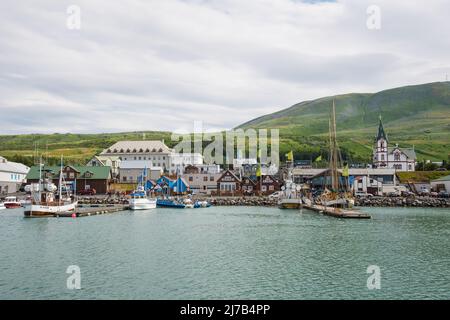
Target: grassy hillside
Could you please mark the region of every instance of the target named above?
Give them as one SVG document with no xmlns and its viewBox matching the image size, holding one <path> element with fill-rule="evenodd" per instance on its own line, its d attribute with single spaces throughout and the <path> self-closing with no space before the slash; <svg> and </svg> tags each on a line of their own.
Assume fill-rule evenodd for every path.
<svg viewBox="0 0 450 320">
<path fill-rule="evenodd" d="M 385 130 L 391 144 L 397 143 L 401 146 L 408 147 L 414 145 L 419 159 L 442 160 L 449 160 L 450 144 L 450 82 L 441 82 L 393 89 L 371 94 L 348 94 L 302 102 L 284 110 L 255 119 L 243 124 L 238 128 L 280 128 L 280 155 L 282 159 L 289 150 L 293 150 L 296 158 L 313 159 L 320 154 L 326 159 L 327 155 L 328 121 L 333 98 L 336 103 L 338 139 L 345 158 L 355 162 L 370 162 L 374 137 L 377 132 L 378 118 L 382 115 Z M 67 163 L 82 164 L 105 148 L 120 140 L 143 140 L 143 132 L 128 132 L 130 133 L 80 134 L 52 134 L 48 135 L 36 134 L 0 136 L 0 155 L 14 161 L 32 164 L 36 145 L 50 165 L 56 163 L 63 154 Z M 145 133 L 145 139 L 164 139 L 169 146 L 173 147 L 169 132 L 153 132 L 149 131 Z"/>
<path fill-rule="evenodd" d="M 442 160 L 448 159 L 450 150 L 450 82 L 442 82 L 414 86 L 410 86 L 387 90 L 372 94 L 348 94 L 322 98 L 316 100 L 302 102 L 284 110 L 255 119 L 243 124 L 238 128 L 279 128 L 282 141 L 282 149 L 287 145 L 294 146 L 296 153 L 305 156 L 309 152 L 325 151 L 328 134 L 328 120 L 333 99 L 335 99 L 337 123 L 338 139 L 345 154 L 354 160 L 369 161 L 371 156 L 373 140 L 377 132 L 378 118 L 382 116 L 384 127 L 391 145 L 397 143 L 401 146 L 408 147 L 414 146 L 419 159 Z"/>
<path fill-rule="evenodd" d="M 85 164 L 93 155 L 97 154 L 109 146 L 120 140 L 143 140 L 143 132 L 130 132 L 128 133 L 82 134 L 37 134 L 15 135 L 8 135 L 0 136 L 0 155 L 7 158 L 12 161 L 18 161 L 27 164 L 33 164 L 35 156 L 35 151 L 36 147 L 50 165 L 58 162 L 62 154 L 67 163 L 76 164 Z M 145 138 L 149 140 L 153 139 L 158 140 L 164 139 L 170 145 L 170 133 L 166 132 L 145 132 Z"/>
</svg>

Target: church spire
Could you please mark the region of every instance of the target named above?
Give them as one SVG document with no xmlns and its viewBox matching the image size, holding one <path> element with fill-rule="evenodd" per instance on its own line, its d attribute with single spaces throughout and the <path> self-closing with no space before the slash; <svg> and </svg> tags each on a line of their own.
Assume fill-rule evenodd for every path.
<svg viewBox="0 0 450 320">
<path fill-rule="evenodd" d="M 383 138 L 384 140 L 388 141 L 387 136 L 385 133 L 382 122 L 381 114 L 379 117 L 379 124 L 377 137 L 377 141 Z"/>
</svg>

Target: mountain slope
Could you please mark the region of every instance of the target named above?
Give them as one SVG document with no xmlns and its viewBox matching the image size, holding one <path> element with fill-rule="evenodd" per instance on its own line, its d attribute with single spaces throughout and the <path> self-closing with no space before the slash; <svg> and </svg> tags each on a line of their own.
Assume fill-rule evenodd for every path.
<svg viewBox="0 0 450 320">
<path fill-rule="evenodd" d="M 447 160 L 450 149 L 450 82 L 438 82 L 426 84 L 402 87 L 383 91 L 376 93 L 357 93 L 341 95 L 302 102 L 280 111 L 254 119 L 239 126 L 238 128 L 279 128 L 282 141 L 282 150 L 286 144 L 304 156 L 308 153 L 319 153 L 326 147 L 325 143 L 328 133 L 328 120 L 333 98 L 336 103 L 336 111 L 338 138 L 345 153 L 361 160 L 369 160 L 373 139 L 375 135 L 379 117 L 381 114 L 390 144 L 397 143 L 401 146 L 414 146 L 419 157 L 434 160 Z"/>
</svg>

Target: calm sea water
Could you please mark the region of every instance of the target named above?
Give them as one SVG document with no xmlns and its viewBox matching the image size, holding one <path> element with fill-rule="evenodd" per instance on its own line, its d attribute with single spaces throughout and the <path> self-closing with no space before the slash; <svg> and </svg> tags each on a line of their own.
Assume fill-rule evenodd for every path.
<svg viewBox="0 0 450 320">
<path fill-rule="evenodd" d="M 6 299 L 204 299 L 405 299 L 422 298 L 427 299 L 450 298 L 450 210 L 442 209 L 364 208 L 373 215 L 373 220 L 341 220 L 308 212 L 250 207 L 213 207 L 205 209 L 185 210 L 159 209 L 147 212 L 124 212 L 116 214 L 73 219 L 65 218 L 23 219 L 21 210 L 3 210 L 0 214 L 0 299 Z M 68 265 L 79 265 L 81 272 L 81 290 L 69 290 L 66 286 Z M 368 265 L 378 265 L 381 270 L 381 290 L 367 290 Z"/>
</svg>

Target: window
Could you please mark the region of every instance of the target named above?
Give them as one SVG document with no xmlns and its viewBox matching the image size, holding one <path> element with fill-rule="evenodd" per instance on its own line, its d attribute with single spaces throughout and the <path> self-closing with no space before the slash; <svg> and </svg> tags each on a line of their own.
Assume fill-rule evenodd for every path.
<svg viewBox="0 0 450 320">
<path fill-rule="evenodd" d="M 203 177 L 203 181 L 206 182 L 208 181 L 208 177 L 204 176 L 206 177 Z"/>
<path fill-rule="evenodd" d="M 124 175 L 122 180 L 124 181 L 127 181 L 127 177 L 125 176 Z"/>
<path fill-rule="evenodd" d="M 193 181 L 193 177 L 191 176 L 189 176 L 189 181 L 192 182 Z"/>
<path fill-rule="evenodd" d="M 381 161 L 384 161 L 385 159 L 384 154 L 381 154 Z"/>
<path fill-rule="evenodd" d="M 395 161 L 400 161 L 400 153 L 395 153 L 394 158 Z"/>
<path fill-rule="evenodd" d="M 210 181 L 214 181 L 214 176 L 210 176 Z"/>
<path fill-rule="evenodd" d="M 274 186 L 272 185 L 270 185 L 269 188 L 270 191 L 273 191 L 274 190 Z"/>
<path fill-rule="evenodd" d="M 70 172 L 69 174 L 69 178 L 72 179 L 76 178 L 75 177 L 75 173 L 74 172 Z"/>
</svg>

